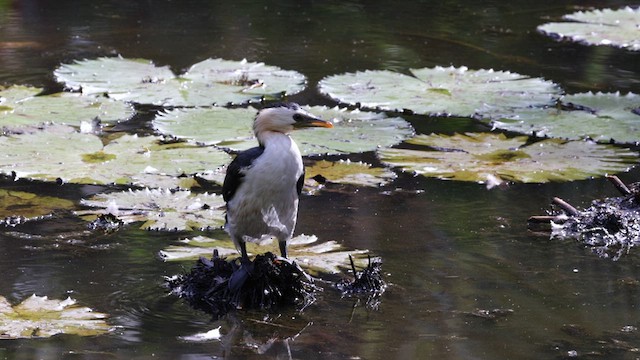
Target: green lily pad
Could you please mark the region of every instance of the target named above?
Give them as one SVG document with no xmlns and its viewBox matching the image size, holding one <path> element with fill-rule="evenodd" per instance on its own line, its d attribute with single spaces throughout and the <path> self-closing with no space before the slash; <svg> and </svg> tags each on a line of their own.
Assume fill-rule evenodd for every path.
<svg viewBox="0 0 640 360">
<path fill-rule="evenodd" d="M 49 215 L 56 211 L 73 209 L 75 205 L 72 201 L 60 198 L 48 196 L 41 196 L 33 193 L 0 189 L 0 224 L 6 224 L 11 225 L 15 223 L 30 220 L 40 219 Z"/>
<path fill-rule="evenodd" d="M 0 127 L 11 130 L 25 126 L 32 126 L 50 122 L 80 127 L 83 122 L 89 124 L 97 120 L 103 123 L 112 123 L 130 119 L 134 113 L 133 108 L 128 104 L 99 96 L 83 96 L 73 93 L 59 93 L 50 95 L 38 96 L 43 89 L 16 85 L 4 89 L 0 88 Z"/>
<path fill-rule="evenodd" d="M 272 98 L 278 98 L 282 95 L 291 95 L 302 91 L 306 86 L 306 77 L 295 71 L 279 69 L 279 67 L 245 61 L 232 61 L 220 59 L 207 59 L 192 66 L 183 77 L 204 85 L 208 87 L 220 85 L 233 86 L 240 92 L 256 100 L 261 97 Z M 222 104 L 226 101 L 216 101 L 216 103 Z M 237 102 L 229 100 L 225 102 Z"/>
<path fill-rule="evenodd" d="M 50 337 L 59 334 L 68 334 L 84 336 L 94 336 L 109 332 L 111 328 L 105 321 L 106 315 L 101 313 L 95 312 L 89 308 L 78 306 L 75 300 L 68 298 L 64 300 L 54 300 L 33 295 L 14 307 L 4 297 L 0 296 L 0 339 L 39 338 Z"/>
<path fill-rule="evenodd" d="M 638 27 L 640 23 L 640 8 L 625 7 L 617 10 L 608 9 L 588 11 L 581 11 L 563 16 L 564 20 L 568 20 L 571 22 L 556 22 L 548 23 L 538 26 L 538 30 L 544 34 L 560 39 L 565 39 L 589 45 L 605 45 L 614 46 L 634 51 L 640 51 L 640 40 Z"/>
<path fill-rule="evenodd" d="M 308 111 L 324 119 L 331 120 L 335 127 L 330 129 L 316 128 L 294 131 L 291 136 L 295 139 L 303 155 L 320 154 L 339 154 L 372 151 L 380 147 L 388 147 L 399 143 L 413 135 L 413 129 L 409 123 L 398 117 L 388 117 L 381 113 L 358 111 L 350 111 L 338 108 L 329 108 L 322 106 L 302 106 Z M 153 122 L 154 128 L 162 133 L 180 138 L 189 139 L 205 144 L 212 144 L 238 151 L 258 145 L 253 136 L 252 126 L 257 110 L 253 108 L 242 109 L 213 108 L 178 109 L 159 114 Z"/>
<path fill-rule="evenodd" d="M 540 109 L 527 109 L 520 112 L 516 117 L 496 119 L 490 122 L 493 127 L 516 132 L 527 133 L 535 132 L 539 136 L 561 137 L 571 139 L 580 139 L 587 138 L 602 142 L 608 142 L 612 140 L 619 143 L 635 143 L 640 142 L 640 96 L 632 93 L 622 96 L 618 93 L 587 93 L 567 95 L 561 101 L 570 111 L 555 107 L 551 107 Z"/>
<path fill-rule="evenodd" d="M 465 67 L 437 67 L 411 70 L 412 76 L 384 70 L 349 73 L 326 77 L 319 82 L 320 92 L 340 102 L 370 108 L 398 111 L 410 110 L 415 113 L 428 115 L 468 117 L 500 109 L 502 113 L 514 113 L 527 107 L 553 104 L 561 94 L 560 87 L 549 81 L 505 71 L 483 70 L 470 70 Z"/>
<path fill-rule="evenodd" d="M 163 143 L 161 137 L 151 136 L 140 137 L 135 135 L 124 135 L 104 145 L 99 137 L 92 134 L 77 133 L 73 128 L 59 125 L 46 127 L 18 135 L 0 136 L 0 172 L 18 177 L 50 181 L 61 179 L 65 182 L 96 184 L 134 184 L 144 186 L 155 187 L 154 177 L 160 179 L 168 176 L 174 178 L 183 174 L 194 174 L 218 167 L 230 161 L 230 156 L 218 149 L 183 143 Z M 47 144 L 45 149 L 42 144 Z"/>
<path fill-rule="evenodd" d="M 637 162 L 638 154 L 632 151 L 608 145 L 597 144 L 589 141 L 566 141 L 558 139 L 549 139 L 528 143 L 529 138 L 525 136 L 507 138 L 504 134 L 484 133 L 469 133 L 450 136 L 433 134 L 416 136 L 408 142 L 427 147 L 423 150 L 395 149 L 382 149 L 377 153 L 382 161 L 389 166 L 400 167 L 404 171 L 411 171 L 424 176 L 463 181 L 472 181 L 479 182 L 504 180 L 529 183 L 542 183 L 552 181 L 569 181 L 582 179 L 625 171 Z"/>
<path fill-rule="evenodd" d="M 225 221 L 224 207 L 225 203 L 220 195 L 201 193 L 193 193 L 189 191 L 172 191 L 160 189 L 142 189 L 144 190 L 118 192 L 95 195 L 89 199 L 82 199 L 81 204 L 86 206 L 93 207 L 98 209 L 77 212 L 77 214 L 84 217 L 88 220 L 93 220 L 92 216 L 110 213 L 125 223 L 142 222 L 141 228 L 149 230 L 162 230 L 177 231 L 192 230 L 221 227 Z"/>
<path fill-rule="evenodd" d="M 153 128 L 160 133 L 182 139 L 192 140 L 205 145 L 219 145 L 231 148 L 234 143 L 254 140 L 252 126 L 257 111 L 254 107 L 230 109 L 219 107 L 210 107 L 208 108 L 196 108 L 176 109 L 159 113 L 152 122 Z"/>
<path fill-rule="evenodd" d="M 321 242 L 315 235 L 298 235 L 290 240 L 288 244 L 288 258 L 294 261 L 314 274 L 323 273 L 331 274 L 340 272 L 340 269 L 349 269 L 349 255 L 353 256 L 360 263 L 364 263 L 364 255 L 368 252 L 364 250 L 347 250 L 334 241 Z M 227 236 L 223 239 L 216 239 L 199 236 L 194 238 L 181 240 L 182 245 L 173 245 L 160 252 L 160 257 L 167 261 L 174 261 L 195 260 L 201 256 L 210 257 L 213 253 L 216 248 L 221 256 L 228 256 L 239 255 L 232 242 Z M 251 242 L 247 243 L 247 249 L 250 254 L 264 253 L 268 251 L 275 253 L 279 253 L 277 242 L 272 239 L 268 239 L 257 244 Z"/>
<path fill-rule="evenodd" d="M 299 92 L 305 88 L 306 79 L 302 74 L 261 63 L 256 63 L 245 61 L 231 61 L 219 59 L 208 59 L 194 65 L 184 74 L 177 76 L 166 66 L 158 67 L 148 60 L 140 59 L 126 59 L 118 57 L 79 61 L 72 64 L 63 64 L 54 71 L 57 80 L 69 88 L 79 90 L 86 94 L 106 93 L 111 98 L 143 104 L 150 104 L 164 106 L 206 106 L 216 104 L 240 104 L 259 101 L 263 98 L 277 98 Z"/>
<path fill-rule="evenodd" d="M 376 168 L 369 164 L 361 162 L 352 162 L 348 160 L 340 160 L 335 162 L 324 160 L 314 162 L 311 166 L 305 166 L 306 174 L 305 185 L 314 187 L 319 182 L 312 179 L 319 177 L 323 180 L 334 183 L 347 184 L 362 186 L 376 187 L 385 185 L 394 180 L 397 176 L 395 173 L 384 168 Z"/>
</svg>

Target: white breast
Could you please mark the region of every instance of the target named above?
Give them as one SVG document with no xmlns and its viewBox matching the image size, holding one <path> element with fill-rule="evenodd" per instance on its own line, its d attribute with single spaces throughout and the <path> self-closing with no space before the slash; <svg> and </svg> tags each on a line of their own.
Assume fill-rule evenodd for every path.
<svg viewBox="0 0 640 360">
<path fill-rule="evenodd" d="M 299 149 L 289 136 L 281 133 L 272 133 L 264 142 L 265 149 L 262 155 L 255 160 L 251 167 L 245 170 L 243 180 L 235 195 L 228 204 L 228 221 L 227 228 L 234 233 L 243 237 L 245 241 L 253 241 L 261 239 L 265 235 L 275 236 L 281 241 L 286 241 L 291 237 L 296 224 L 298 205 L 298 196 L 296 188 L 297 181 L 303 172 L 303 165 Z"/>
</svg>

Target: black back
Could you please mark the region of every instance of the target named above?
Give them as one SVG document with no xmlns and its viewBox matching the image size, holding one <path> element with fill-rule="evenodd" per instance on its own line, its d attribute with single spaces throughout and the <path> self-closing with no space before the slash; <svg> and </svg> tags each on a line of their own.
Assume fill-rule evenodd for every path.
<svg viewBox="0 0 640 360">
<path fill-rule="evenodd" d="M 305 173 L 304 166 L 302 175 L 299 178 L 296 185 L 297 191 L 298 196 L 300 196 L 304 185 Z"/>
<path fill-rule="evenodd" d="M 232 199 L 236 191 L 242 182 L 244 176 L 241 172 L 242 169 L 251 166 L 254 160 L 264 153 L 264 147 L 254 147 L 238 154 L 228 167 L 223 185 L 222 192 L 224 200 L 228 202 Z"/>
</svg>

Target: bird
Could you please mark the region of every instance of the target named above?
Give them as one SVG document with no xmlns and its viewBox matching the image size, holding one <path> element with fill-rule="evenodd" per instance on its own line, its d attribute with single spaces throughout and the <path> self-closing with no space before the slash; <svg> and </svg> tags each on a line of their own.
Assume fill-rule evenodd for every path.
<svg viewBox="0 0 640 360">
<path fill-rule="evenodd" d="M 304 167 L 300 150 L 289 134 L 293 130 L 312 127 L 333 128 L 333 123 L 321 119 L 300 107 L 296 102 L 282 102 L 266 106 L 258 111 L 253 123 L 253 130 L 259 146 L 240 152 L 227 168 L 222 190 L 223 197 L 226 204 L 226 219 L 224 228 L 241 254 L 241 267 L 245 266 L 245 272 L 251 272 L 251 265 L 246 248 L 246 241 L 259 241 L 265 237 L 275 237 L 279 244 L 279 248 L 282 258 L 287 258 L 287 243 L 291 238 L 297 221 L 299 197 L 304 183 Z M 240 280 L 230 281 L 230 287 L 236 287 L 242 284 L 249 273 L 239 276 Z"/>
</svg>

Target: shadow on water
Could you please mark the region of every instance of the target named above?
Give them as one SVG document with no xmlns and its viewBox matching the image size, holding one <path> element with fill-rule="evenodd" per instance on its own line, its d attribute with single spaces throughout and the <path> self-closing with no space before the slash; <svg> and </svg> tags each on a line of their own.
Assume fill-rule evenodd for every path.
<svg viewBox="0 0 640 360">
<path fill-rule="evenodd" d="M 603 358 L 627 358 L 640 344 L 637 304 L 640 277 L 637 256 L 633 251 L 616 262 L 601 259 L 574 242 L 549 240 L 547 235 L 527 231 L 526 220 L 530 215 L 544 213 L 555 195 L 583 208 L 594 198 L 617 195 L 603 179 L 547 184 L 514 184 L 506 189 L 485 190 L 484 185 L 436 180 L 401 173 L 395 183 L 379 189 L 333 186 L 317 196 L 302 197 L 297 232 L 311 234 L 383 257 L 388 288 L 377 311 L 368 310 L 357 299 L 343 298 L 328 286 L 315 304 L 301 312 L 291 308 L 271 313 L 240 311 L 216 322 L 165 292 L 163 277 L 187 271 L 191 263 L 163 263 L 156 254 L 185 234 L 141 231 L 132 226 L 102 237 L 84 233 L 84 223 L 69 214 L 0 231 L 0 293 L 15 304 L 34 293 L 55 298 L 73 297 L 82 304 L 109 315 L 114 332 L 89 339 L 67 335 L 35 340 L 6 340 L 0 344 L 0 357 L 15 359 L 45 358 L 200 359 L 218 358 L 359 358 L 363 359 L 414 358 L 458 359 L 555 358 L 586 354 Z M 626 3 L 619 1 L 591 2 L 459 1 L 435 3 L 422 1 L 312 2 L 109 1 L 91 2 L 0 1 L 0 83 L 42 85 L 49 91 L 61 90 L 50 73 L 61 62 L 117 54 L 150 59 L 179 71 L 204 58 L 248 59 L 300 71 L 309 77 L 309 89 L 291 98 L 301 103 L 335 105 L 316 92 L 315 83 L 326 75 L 368 69 L 389 69 L 406 72 L 411 67 L 450 65 L 509 70 L 553 80 L 569 91 L 639 91 L 637 76 L 640 72 L 638 55 L 616 49 L 555 42 L 536 33 L 535 26 L 564 14 L 593 5 L 616 8 Z M 76 201 L 104 189 L 90 186 L 43 185 L 5 180 L 0 185 Z M 407 116 L 420 134 L 489 130 L 468 119 L 444 119 Z M 222 339 L 199 342 L 184 341 L 184 337 L 221 327 Z M 121 126 L 128 131 L 149 133 L 145 120 Z M 620 176 L 629 183 L 638 179 L 638 169 Z M 354 160 L 378 161 L 371 154 L 354 155 Z"/>
</svg>

